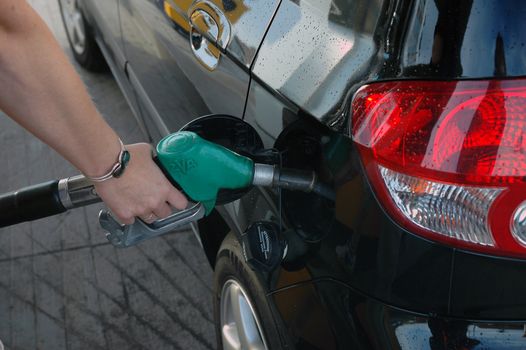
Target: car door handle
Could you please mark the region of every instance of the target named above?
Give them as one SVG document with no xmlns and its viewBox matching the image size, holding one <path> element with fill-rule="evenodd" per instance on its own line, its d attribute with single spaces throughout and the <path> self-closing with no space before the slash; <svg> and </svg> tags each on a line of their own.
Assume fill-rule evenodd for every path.
<svg viewBox="0 0 526 350">
<path fill-rule="evenodd" d="M 204 65 L 207 69 L 212 70 L 216 69 L 219 63 L 221 51 L 225 51 L 230 39 L 230 24 L 227 18 L 217 6 L 208 1 L 202 1 L 195 4 L 189 11 L 189 19 L 191 28 L 190 33 L 190 43 L 193 53 L 200 63 Z"/>
</svg>

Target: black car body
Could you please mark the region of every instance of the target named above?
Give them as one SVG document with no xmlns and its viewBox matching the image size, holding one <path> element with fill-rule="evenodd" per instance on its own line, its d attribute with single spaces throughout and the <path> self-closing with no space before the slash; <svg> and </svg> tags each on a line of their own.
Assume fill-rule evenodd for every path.
<svg viewBox="0 0 526 350">
<path fill-rule="evenodd" d="M 526 2 L 502 0 L 332 0 L 206 0 L 82 0 L 76 4 L 144 130 L 154 142 L 200 116 L 215 114 L 228 115 L 244 120 L 256 130 L 265 148 L 276 150 L 281 166 L 312 170 L 336 191 L 335 202 L 314 194 L 254 188 L 237 201 L 219 207 L 200 224 L 200 239 L 212 266 L 216 268 L 216 297 L 220 299 L 223 279 L 217 276 L 218 263 L 245 288 L 267 348 L 330 349 L 525 349 L 524 326 L 526 318 L 526 251 L 513 242 L 513 253 L 474 248 L 473 244 L 419 234 L 419 227 L 397 218 L 372 180 L 361 148 L 368 148 L 355 134 L 357 91 L 384 82 L 387 92 L 400 87 L 410 92 L 452 86 L 468 81 L 473 84 L 499 84 L 517 86 L 523 99 L 526 64 Z M 244 261 L 239 239 L 251 225 L 263 222 L 276 224 L 298 248 L 274 270 L 266 271 Z M 516 166 L 519 192 L 525 168 L 522 163 Z M 486 199 L 477 196 L 468 206 L 476 206 Z M 219 340 L 228 349 L 219 327 Z M 216 300 L 219 323 L 221 300 Z M 238 270 L 229 273 L 228 262 Z M 418 82 L 435 84 L 424 88 Z M 519 116 L 524 111 L 518 101 Z M 521 143 L 518 152 L 526 151 Z"/>
</svg>

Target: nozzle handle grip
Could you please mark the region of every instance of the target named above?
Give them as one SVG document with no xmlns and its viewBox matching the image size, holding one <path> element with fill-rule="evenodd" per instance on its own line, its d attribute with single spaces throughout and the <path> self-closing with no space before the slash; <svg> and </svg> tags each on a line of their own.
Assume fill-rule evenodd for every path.
<svg viewBox="0 0 526 350">
<path fill-rule="evenodd" d="M 66 208 L 63 206 L 59 196 L 58 185 L 59 180 L 54 180 L 35 185 L 26 187 L 0 196 L 0 227 L 3 227 L 34 220 L 61 213 L 66 211 Z"/>
</svg>

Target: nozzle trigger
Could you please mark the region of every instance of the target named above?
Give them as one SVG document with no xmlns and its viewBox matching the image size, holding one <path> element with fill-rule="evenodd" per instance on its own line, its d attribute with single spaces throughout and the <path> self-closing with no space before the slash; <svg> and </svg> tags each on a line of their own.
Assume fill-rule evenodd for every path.
<svg viewBox="0 0 526 350">
<path fill-rule="evenodd" d="M 130 225 L 123 225 L 116 221 L 110 213 L 105 210 L 101 210 L 99 214 L 99 222 L 102 228 L 107 231 L 106 236 L 109 241 L 115 246 L 120 247 L 128 247 L 149 239 L 168 233 L 176 229 L 198 220 L 204 217 L 206 209 L 201 203 L 197 203 L 190 208 L 182 211 L 176 212 L 166 218 L 158 220 L 150 224 L 148 224 L 138 218 Z"/>
</svg>

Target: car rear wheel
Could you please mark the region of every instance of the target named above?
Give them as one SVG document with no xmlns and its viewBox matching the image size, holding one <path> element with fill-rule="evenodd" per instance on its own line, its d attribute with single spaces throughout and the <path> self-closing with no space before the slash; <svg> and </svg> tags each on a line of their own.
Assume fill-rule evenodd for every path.
<svg viewBox="0 0 526 350">
<path fill-rule="evenodd" d="M 78 0 L 58 0 L 61 14 L 68 40 L 75 59 L 81 66 L 90 71 L 98 72 L 106 70 L 107 66 L 104 58 L 96 42 L 91 29 L 86 20 L 83 13 Z"/>
<path fill-rule="evenodd" d="M 227 350 L 250 349 L 250 350 L 281 349 L 280 338 L 273 320 L 272 314 L 266 298 L 266 294 L 255 274 L 245 263 L 241 254 L 241 248 L 234 235 L 230 233 L 223 242 L 217 256 L 214 274 L 214 311 L 218 348 Z"/>
</svg>

